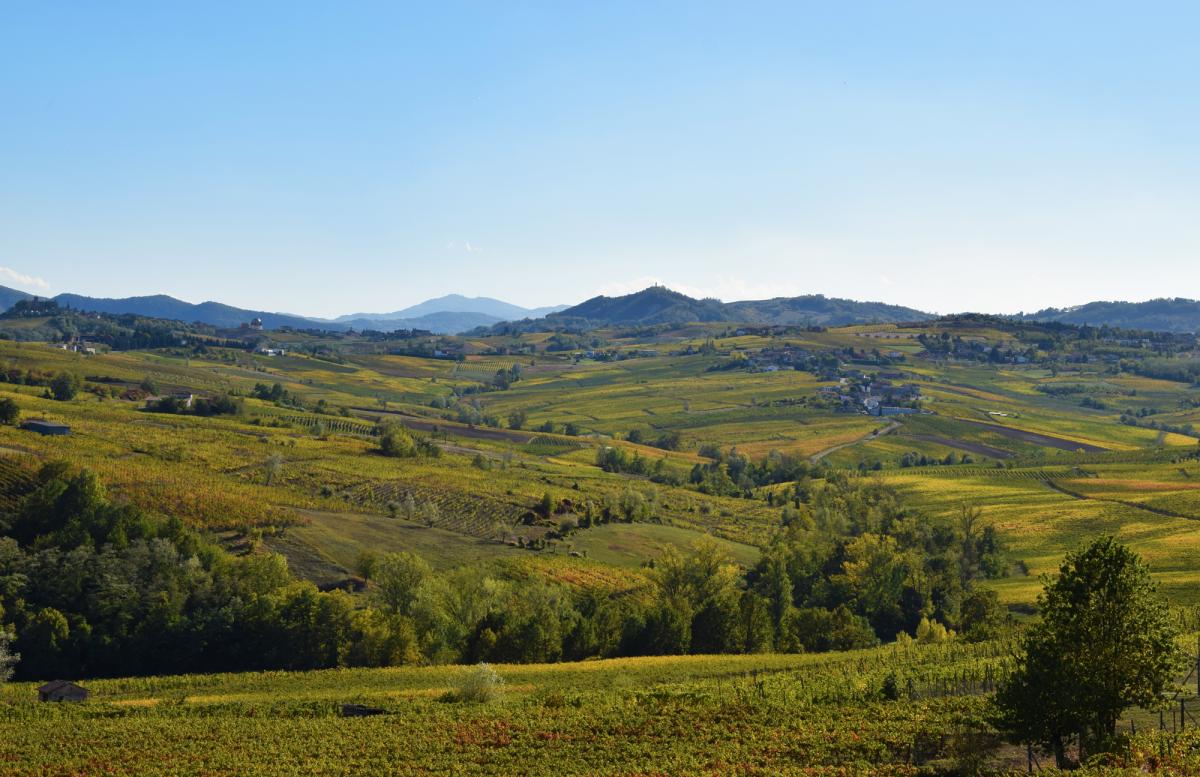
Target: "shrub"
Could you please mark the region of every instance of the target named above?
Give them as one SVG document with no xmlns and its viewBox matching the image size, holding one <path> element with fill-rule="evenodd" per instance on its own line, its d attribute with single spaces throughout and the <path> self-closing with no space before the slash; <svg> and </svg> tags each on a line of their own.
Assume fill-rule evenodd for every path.
<svg viewBox="0 0 1200 777">
<path fill-rule="evenodd" d="M 944 625 L 935 620 L 931 621 L 926 617 L 922 617 L 916 630 L 916 641 L 925 644 L 935 644 L 947 642 L 953 639 L 955 634 L 952 630 L 948 630 Z"/>
<path fill-rule="evenodd" d="M 455 690 L 450 695 L 451 700 L 459 702 L 472 703 L 486 703 L 495 699 L 504 681 L 494 669 L 487 663 L 481 663 L 463 676 Z"/>
</svg>

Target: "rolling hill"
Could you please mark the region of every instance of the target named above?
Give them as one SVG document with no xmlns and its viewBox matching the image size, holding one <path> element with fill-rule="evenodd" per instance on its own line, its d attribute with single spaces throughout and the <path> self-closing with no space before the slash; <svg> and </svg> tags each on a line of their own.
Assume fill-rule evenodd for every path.
<svg viewBox="0 0 1200 777">
<path fill-rule="evenodd" d="M 315 320 L 288 314 L 243 309 L 211 301 L 193 304 L 165 295 L 157 295 L 120 298 L 97 298 L 68 293 L 63 293 L 52 298 L 61 306 L 87 311 L 114 314 L 134 314 L 155 318 L 204 323 L 220 327 L 233 328 L 249 322 L 255 318 L 261 318 L 266 329 L 274 329 L 282 327 L 344 329 L 344 325 L 329 326 Z"/>
<path fill-rule="evenodd" d="M 1041 321 L 1052 321 L 1077 325 L 1108 326 L 1132 329 L 1191 333 L 1200 330 L 1200 301 L 1182 298 L 1164 298 L 1137 303 L 1114 301 L 1099 301 L 1068 308 L 1049 308 L 1027 315 L 1022 318 Z"/>
<path fill-rule="evenodd" d="M 573 307 L 546 316 L 542 321 L 545 325 L 595 327 L 600 326 L 678 324 L 693 322 L 729 322 L 771 325 L 811 325 L 834 326 L 862 323 L 930 320 L 933 315 L 910 308 L 874 302 L 860 302 L 816 295 L 725 303 L 715 299 L 696 299 L 661 286 L 655 286 L 635 293 L 618 297 L 597 296 Z"/>
</svg>

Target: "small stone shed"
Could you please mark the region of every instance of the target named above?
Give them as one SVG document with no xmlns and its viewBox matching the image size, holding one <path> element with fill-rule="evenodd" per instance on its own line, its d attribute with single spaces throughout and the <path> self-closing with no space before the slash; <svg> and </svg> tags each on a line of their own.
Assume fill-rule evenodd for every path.
<svg viewBox="0 0 1200 777">
<path fill-rule="evenodd" d="M 86 701 L 91 693 L 87 689 L 72 682 L 59 680 L 46 683 L 37 689 L 40 702 L 79 702 Z"/>
</svg>

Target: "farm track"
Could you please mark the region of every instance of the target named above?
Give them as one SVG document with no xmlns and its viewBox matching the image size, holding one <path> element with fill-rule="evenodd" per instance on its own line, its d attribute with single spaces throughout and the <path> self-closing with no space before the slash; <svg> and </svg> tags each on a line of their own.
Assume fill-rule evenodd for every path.
<svg viewBox="0 0 1200 777">
<path fill-rule="evenodd" d="M 1071 451 L 1082 450 L 1087 453 L 1107 453 L 1109 449 L 1087 443 L 1025 430 L 961 418 L 955 418 L 953 420 L 1002 435 L 1008 438 L 1065 451 Z"/>
<path fill-rule="evenodd" d="M 897 421 L 891 421 L 888 426 L 883 429 L 873 431 L 866 435 L 856 440 L 831 447 L 813 454 L 809 459 L 815 464 L 825 457 L 835 452 L 854 445 L 874 440 L 891 433 L 903 425 Z"/>
<path fill-rule="evenodd" d="M 1053 490 L 1081 501 L 1096 501 L 1122 505 L 1127 507 L 1146 511 L 1160 516 L 1187 520 L 1198 521 L 1200 517 L 1181 513 L 1165 509 L 1123 500 L 1113 499 L 1104 499 L 1090 496 L 1071 490 L 1051 479 L 1046 478 L 1042 481 Z"/>
</svg>

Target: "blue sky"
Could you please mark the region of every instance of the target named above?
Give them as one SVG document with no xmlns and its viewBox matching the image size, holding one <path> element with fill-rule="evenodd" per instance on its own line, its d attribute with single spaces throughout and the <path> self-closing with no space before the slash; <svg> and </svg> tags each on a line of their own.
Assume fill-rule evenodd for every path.
<svg viewBox="0 0 1200 777">
<path fill-rule="evenodd" d="M 1016 311 L 1102 299 L 1200 295 L 1200 48 L 1194 44 L 1200 13 L 1195 4 L 1013 3 L 304 3 L 79 3 L 0 0 L 0 283 L 40 293 L 76 292 L 109 296 L 152 293 L 315 315 L 392 310 L 448 292 L 495 296 L 532 307 L 633 290 L 652 282 L 729 299 L 812 293 L 894 302 L 931 310 Z"/>
</svg>

